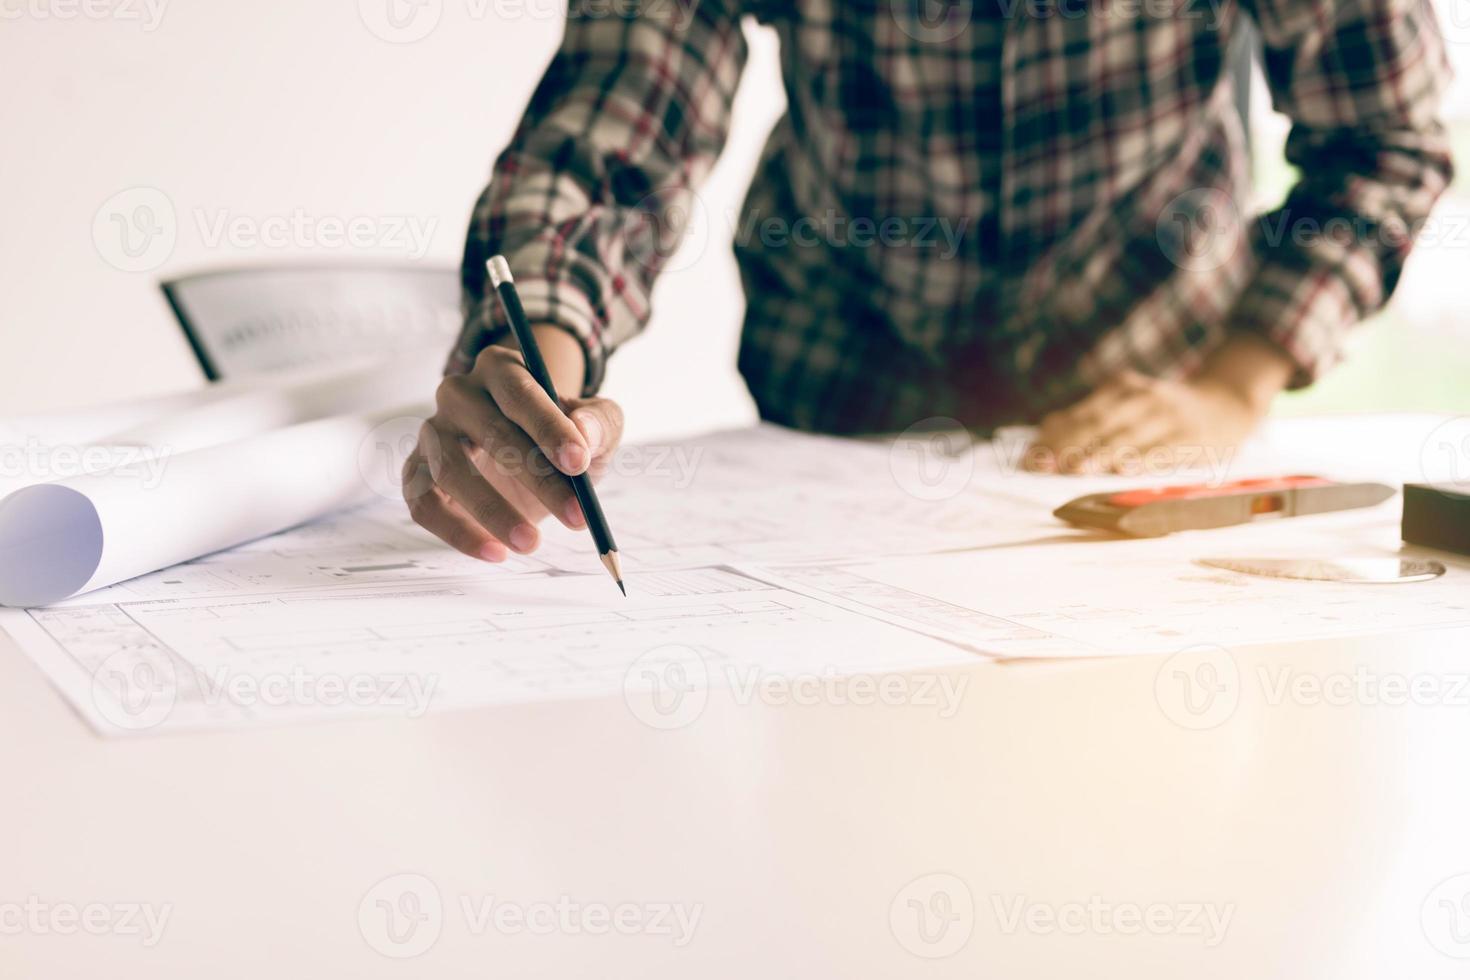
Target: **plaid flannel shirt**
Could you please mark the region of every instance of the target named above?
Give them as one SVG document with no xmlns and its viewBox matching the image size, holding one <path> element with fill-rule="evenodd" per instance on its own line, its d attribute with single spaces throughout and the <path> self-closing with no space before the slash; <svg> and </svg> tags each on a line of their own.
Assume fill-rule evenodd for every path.
<svg viewBox="0 0 1470 980">
<path fill-rule="evenodd" d="M 654 280 L 685 234 L 701 182 L 721 151 L 746 53 L 741 17 L 750 13 L 779 32 L 788 109 L 770 137 L 734 237 L 747 303 L 738 365 L 764 418 L 799 427 L 841 432 L 892 430 L 937 415 L 980 426 L 1027 420 L 1081 396 L 1123 366 L 1160 376 L 1186 376 L 1232 331 L 1253 331 L 1280 346 L 1297 365 L 1293 386 L 1306 385 L 1338 359 L 1349 326 L 1387 301 L 1414 235 L 1452 174 L 1447 141 L 1435 114 L 1450 73 L 1437 23 L 1425 0 L 1184 0 L 632 0 L 623 4 L 573 0 L 564 38 L 474 213 L 463 268 L 467 322 L 448 369 L 461 372 L 505 330 L 483 263 L 494 252 L 508 255 L 529 317 L 571 330 L 587 353 L 586 395 L 599 389 L 609 354 L 647 323 Z M 1227 45 L 1247 14 L 1259 26 L 1273 102 L 1293 120 L 1286 153 L 1302 175 L 1282 206 L 1264 215 L 1249 214 L 1248 163 L 1226 63 Z"/>
</svg>

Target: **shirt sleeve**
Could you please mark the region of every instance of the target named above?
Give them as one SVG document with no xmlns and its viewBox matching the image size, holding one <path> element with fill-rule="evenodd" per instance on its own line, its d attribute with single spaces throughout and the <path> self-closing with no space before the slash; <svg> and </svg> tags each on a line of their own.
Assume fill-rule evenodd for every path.
<svg viewBox="0 0 1470 980">
<path fill-rule="evenodd" d="M 579 339 L 588 361 L 583 395 L 593 395 L 602 383 L 607 355 L 646 324 L 653 280 L 682 239 L 698 185 L 713 166 L 727 136 L 733 99 L 748 53 L 735 0 L 656 0 L 635 4 L 571 4 L 564 37 L 473 213 L 462 269 L 465 325 L 446 370 L 451 374 L 469 371 L 478 352 L 504 335 L 506 327 L 493 291 L 487 288 L 486 260 L 497 253 L 506 255 L 529 319 L 565 328 Z"/>
<path fill-rule="evenodd" d="M 1292 119 L 1285 156 L 1302 174 L 1282 206 L 1254 221 L 1251 236 L 1257 267 L 1229 321 L 1232 328 L 1257 332 L 1284 349 L 1297 366 L 1290 386 L 1305 387 L 1339 359 L 1348 328 L 1383 306 L 1395 286 L 1411 244 L 1453 174 L 1448 140 L 1436 113 L 1451 76 L 1438 23 L 1427 0 L 1245 0 L 1263 36 L 1265 72 L 1276 108 Z"/>
</svg>

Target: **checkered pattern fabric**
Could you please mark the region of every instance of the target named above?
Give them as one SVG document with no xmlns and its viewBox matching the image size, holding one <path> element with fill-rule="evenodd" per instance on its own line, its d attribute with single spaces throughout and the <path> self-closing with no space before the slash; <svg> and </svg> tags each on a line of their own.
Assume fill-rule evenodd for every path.
<svg viewBox="0 0 1470 980">
<path fill-rule="evenodd" d="M 460 372 L 505 329 L 483 267 L 489 254 L 507 254 L 529 316 L 573 331 L 588 354 L 587 394 L 600 386 L 609 354 L 646 324 L 654 280 L 682 240 L 726 135 L 747 48 L 740 21 L 749 14 L 778 31 L 789 108 L 771 135 L 734 237 L 748 302 L 738 365 L 764 417 L 798 427 L 843 432 L 891 430 L 939 414 L 981 426 L 1028 419 L 1079 397 L 1124 366 L 1160 376 L 1186 376 L 1230 331 L 1254 331 L 1282 347 L 1298 366 L 1293 385 L 1306 385 L 1339 358 L 1346 330 L 1387 301 L 1412 241 L 1452 174 L 1447 141 L 1435 113 L 1450 70 L 1428 0 L 763 0 L 639 0 L 624 4 L 573 0 L 564 38 L 474 213 L 465 256 L 466 327 L 448 368 Z M 1225 67 L 1227 46 L 1247 15 L 1260 27 L 1273 100 L 1294 122 L 1286 153 L 1302 176 L 1284 203 L 1264 215 L 1252 214 L 1244 142 Z"/>
</svg>

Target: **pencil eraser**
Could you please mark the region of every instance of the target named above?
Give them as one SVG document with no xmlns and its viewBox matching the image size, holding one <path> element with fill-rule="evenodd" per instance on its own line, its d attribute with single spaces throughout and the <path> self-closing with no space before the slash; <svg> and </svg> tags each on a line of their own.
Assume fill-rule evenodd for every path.
<svg viewBox="0 0 1470 980">
<path fill-rule="evenodd" d="M 1402 539 L 1408 543 L 1470 555 L 1470 483 L 1442 485 L 1408 484 L 1404 487 L 1404 507 L 1402 523 Z"/>
</svg>

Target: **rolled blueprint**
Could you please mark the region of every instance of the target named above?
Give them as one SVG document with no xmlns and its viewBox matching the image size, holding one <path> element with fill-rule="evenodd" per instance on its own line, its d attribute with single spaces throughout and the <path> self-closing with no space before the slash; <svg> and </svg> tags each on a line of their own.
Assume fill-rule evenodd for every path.
<svg viewBox="0 0 1470 980">
<path fill-rule="evenodd" d="M 393 489 L 385 476 L 395 464 L 383 456 L 401 453 L 422 410 L 396 409 L 372 413 L 325 418 L 159 459 L 154 480 L 140 482 L 139 473 L 111 470 L 18 489 L 0 501 L 0 605 L 25 607 L 45 605 L 284 530 Z"/>
<path fill-rule="evenodd" d="M 135 399 L 61 412 L 8 417 L 0 421 L 0 444 L 17 445 L 31 440 L 43 444 L 95 444 L 111 433 L 138 426 L 174 413 L 187 412 L 243 392 L 243 389 L 221 385 L 142 399 Z"/>
<path fill-rule="evenodd" d="M 433 391 L 442 371 L 443 352 L 431 350 L 422 352 L 402 352 L 387 360 L 380 357 L 345 358 L 334 368 L 311 367 L 218 382 L 194 390 L 55 413 L 0 419 L 0 444 L 25 444 L 29 439 L 44 445 L 143 445 L 176 454 L 323 417 L 351 414 L 414 401 Z"/>
<path fill-rule="evenodd" d="M 287 372 L 265 379 L 252 379 L 234 386 L 232 392 L 181 412 L 166 413 L 124 428 L 109 431 L 101 441 L 114 445 L 141 445 L 172 453 L 183 453 L 323 417 L 359 413 L 418 400 L 433 391 L 442 371 L 443 352 L 432 350 L 423 352 L 405 352 L 388 361 L 378 359 L 328 371 Z"/>
</svg>

